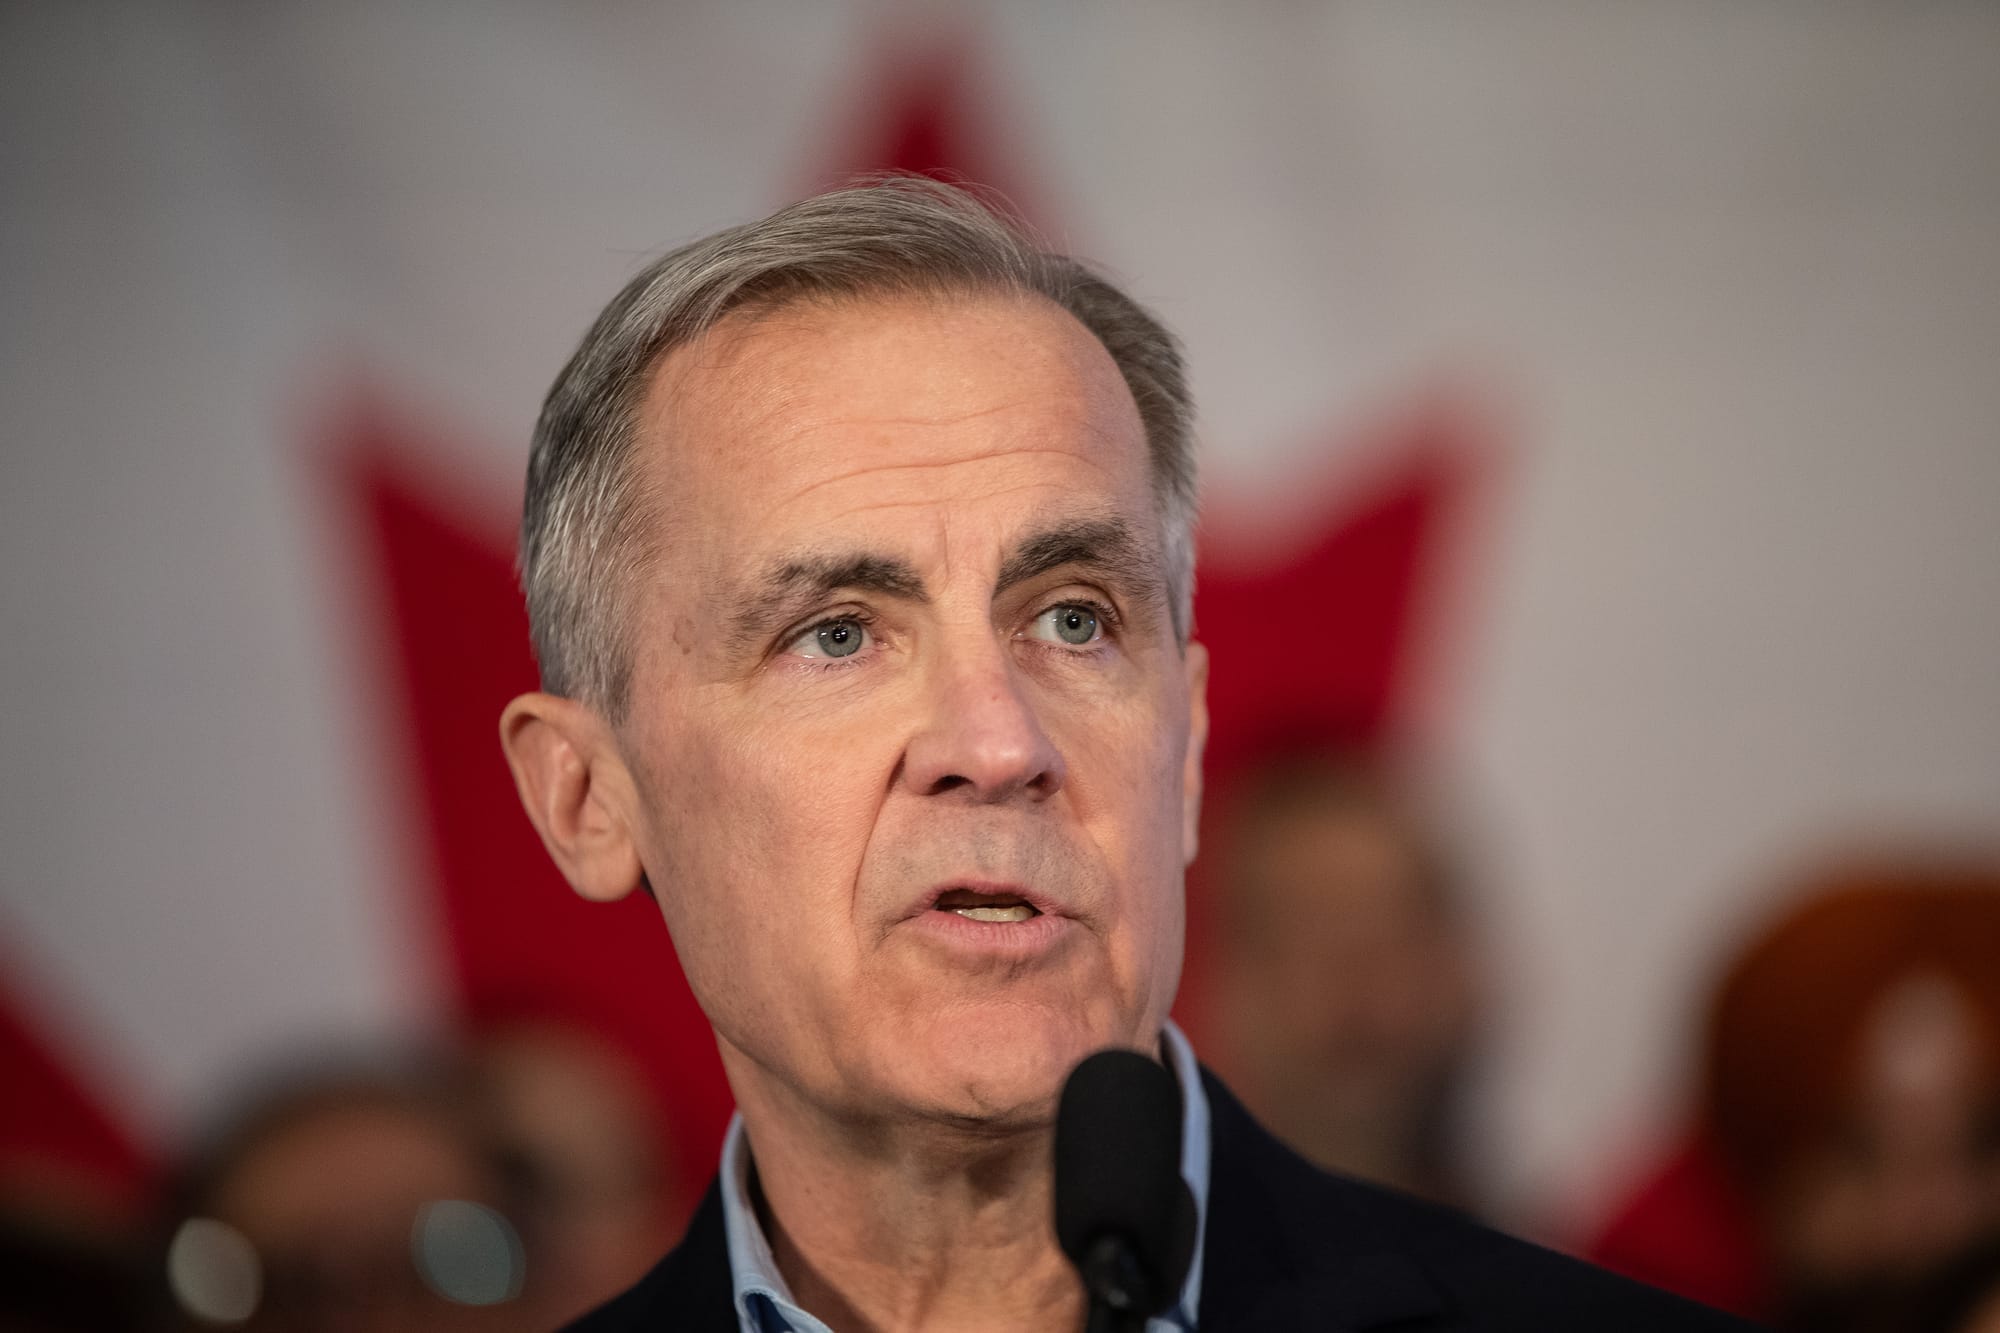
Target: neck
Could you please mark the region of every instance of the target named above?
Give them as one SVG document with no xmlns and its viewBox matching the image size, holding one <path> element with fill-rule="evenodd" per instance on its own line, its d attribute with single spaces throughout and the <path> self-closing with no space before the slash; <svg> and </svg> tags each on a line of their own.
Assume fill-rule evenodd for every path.
<svg viewBox="0 0 2000 1333">
<path fill-rule="evenodd" d="M 850 1121 L 831 1116 L 746 1070 L 730 1069 L 752 1152 L 752 1201 L 785 1281 L 799 1304 L 836 1330 L 954 1329 L 963 1330 L 1082 1327 L 1085 1304 L 1080 1282 L 1057 1246 L 1053 1232 L 1052 1125 L 995 1132 L 958 1126 Z"/>
</svg>

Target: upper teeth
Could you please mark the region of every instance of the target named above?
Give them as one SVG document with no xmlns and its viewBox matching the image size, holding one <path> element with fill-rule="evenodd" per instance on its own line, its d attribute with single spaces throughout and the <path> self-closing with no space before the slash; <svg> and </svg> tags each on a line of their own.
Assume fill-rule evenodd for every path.
<svg viewBox="0 0 2000 1333">
<path fill-rule="evenodd" d="M 1009 923 L 1026 921 L 1036 914 L 1033 908 L 1023 903 L 1006 906 L 957 907 L 949 909 L 965 918 L 982 922 Z"/>
</svg>

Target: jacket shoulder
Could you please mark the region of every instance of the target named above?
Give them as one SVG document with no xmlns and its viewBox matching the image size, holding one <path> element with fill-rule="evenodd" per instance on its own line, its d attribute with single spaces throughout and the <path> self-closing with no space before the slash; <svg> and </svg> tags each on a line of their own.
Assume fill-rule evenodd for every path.
<svg viewBox="0 0 2000 1333">
<path fill-rule="evenodd" d="M 1749 1327 L 1735 1318 L 1664 1291 L 1627 1279 L 1582 1261 L 1493 1230 L 1457 1212 L 1382 1191 L 1370 1191 L 1383 1196 L 1372 1200 L 1375 1210 L 1404 1237 L 1409 1251 L 1444 1292 L 1445 1305 L 1462 1313 L 1476 1328 L 1497 1330 L 1576 1329 L 1629 1330 L 1633 1333 L 1722 1333 Z"/>
<path fill-rule="evenodd" d="M 719 1184 L 714 1183 L 698 1207 L 681 1241 L 630 1289 L 567 1326 L 565 1333 L 655 1333 L 662 1329 L 691 1330 L 703 1333 L 737 1333 L 739 1323 L 734 1303 Z"/>
<path fill-rule="evenodd" d="M 1318 1169 L 1266 1133 L 1213 1076 L 1205 1079 L 1212 1109 L 1213 1147 L 1202 1317 L 1203 1329 L 1275 1327 L 1285 1320 L 1363 1329 L 1400 1320 L 1402 1327 L 1509 1333 L 1551 1330 L 1618 1330 L 1622 1333 L 1725 1333 L 1750 1327 L 1726 1315 L 1486 1227 L 1458 1211 Z"/>
</svg>

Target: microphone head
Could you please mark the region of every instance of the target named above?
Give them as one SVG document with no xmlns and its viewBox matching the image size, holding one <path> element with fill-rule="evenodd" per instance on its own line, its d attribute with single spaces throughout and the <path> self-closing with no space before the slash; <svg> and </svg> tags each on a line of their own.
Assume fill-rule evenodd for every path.
<svg viewBox="0 0 2000 1333">
<path fill-rule="evenodd" d="M 1093 1300 L 1150 1315 L 1166 1309 L 1177 1295 L 1191 1261 L 1196 1215 L 1191 1192 L 1180 1174 L 1183 1098 L 1173 1075 L 1161 1065 L 1129 1050 L 1107 1050 L 1086 1058 L 1068 1077 L 1059 1100 L 1055 1138 L 1055 1223 L 1059 1245 L 1083 1274 Z M 1114 1269 L 1124 1273 L 1121 1285 L 1138 1288 L 1120 1296 L 1102 1289 Z"/>
</svg>

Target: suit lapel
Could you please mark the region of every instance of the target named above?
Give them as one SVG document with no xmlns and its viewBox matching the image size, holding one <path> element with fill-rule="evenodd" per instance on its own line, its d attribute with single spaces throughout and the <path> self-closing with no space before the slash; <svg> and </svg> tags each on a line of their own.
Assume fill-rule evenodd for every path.
<svg viewBox="0 0 2000 1333">
<path fill-rule="evenodd" d="M 1434 1284 L 1414 1262 L 1383 1249 L 1347 1198 L 1345 1183 L 1316 1169 L 1271 1138 L 1213 1076 L 1203 1071 L 1212 1117 L 1212 1159 L 1200 1320 L 1202 1333 L 1278 1328 L 1364 1331 L 1394 1321 L 1425 1320 L 1442 1312 L 1445 1304 Z M 1405 1323 L 1411 1329 L 1437 1325 Z"/>
</svg>

